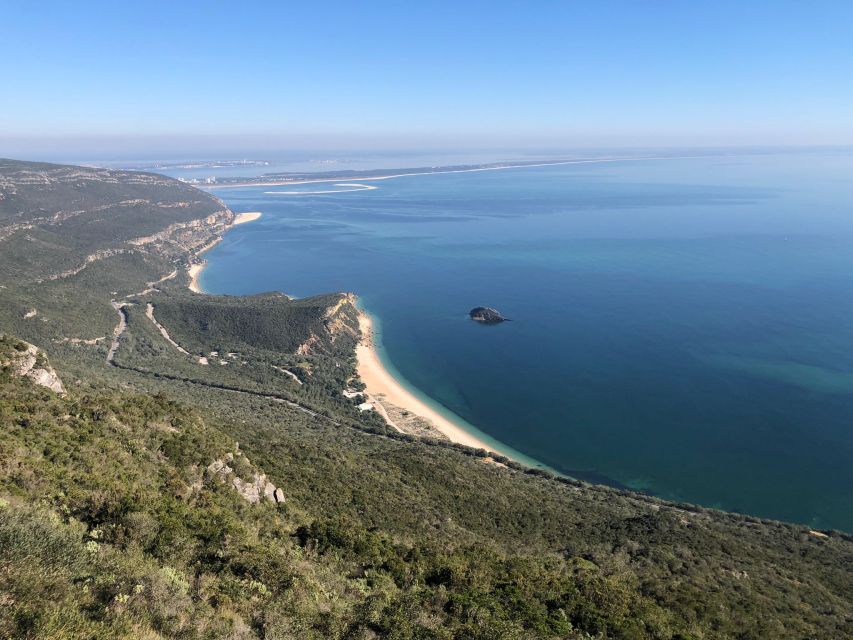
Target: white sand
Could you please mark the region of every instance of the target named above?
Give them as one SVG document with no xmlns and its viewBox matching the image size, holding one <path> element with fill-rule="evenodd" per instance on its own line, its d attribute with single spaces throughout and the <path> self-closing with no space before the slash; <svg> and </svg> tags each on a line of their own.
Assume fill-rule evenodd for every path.
<svg viewBox="0 0 853 640">
<path fill-rule="evenodd" d="M 357 347 L 358 373 L 361 379 L 365 383 L 367 394 L 376 398 L 380 396 L 379 401 L 384 401 L 406 410 L 424 419 L 453 442 L 494 452 L 493 448 L 467 432 L 462 426 L 447 418 L 411 393 L 384 367 L 374 346 L 371 318 L 363 313 L 359 313 L 362 339 Z"/>
<path fill-rule="evenodd" d="M 246 212 L 237 214 L 231 226 L 242 224 L 249 222 L 254 221 L 258 219 L 262 216 L 262 212 Z"/>
<path fill-rule="evenodd" d="M 189 289 L 196 293 L 204 293 L 199 284 L 199 276 L 204 267 L 204 263 L 198 263 L 190 266 L 188 272 L 190 279 Z"/>
</svg>

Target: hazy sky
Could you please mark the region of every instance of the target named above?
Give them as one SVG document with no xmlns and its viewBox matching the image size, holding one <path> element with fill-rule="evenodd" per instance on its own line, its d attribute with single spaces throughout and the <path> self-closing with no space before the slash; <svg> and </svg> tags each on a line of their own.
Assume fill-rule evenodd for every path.
<svg viewBox="0 0 853 640">
<path fill-rule="evenodd" d="M 59 145 L 136 144 L 216 144 L 322 146 L 534 146 L 853 143 L 853 0 L 834 2 L 691 1 L 393 2 L 46 2 L 3 0 L 0 6 L 0 152 Z"/>
</svg>

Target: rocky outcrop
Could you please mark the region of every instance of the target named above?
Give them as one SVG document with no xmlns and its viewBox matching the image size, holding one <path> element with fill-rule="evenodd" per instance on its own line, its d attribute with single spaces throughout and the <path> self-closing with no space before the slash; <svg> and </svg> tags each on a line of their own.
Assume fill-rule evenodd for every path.
<svg viewBox="0 0 853 640">
<path fill-rule="evenodd" d="M 272 483 L 268 481 L 266 475 L 262 474 L 255 474 L 250 482 L 235 476 L 232 480 L 232 484 L 240 495 L 248 502 L 254 504 L 258 503 L 263 499 L 275 502 L 274 496 L 277 488 Z"/>
<path fill-rule="evenodd" d="M 233 222 L 235 214 L 226 208 L 200 219 L 177 223 L 173 223 L 161 231 L 151 235 L 135 238 L 127 241 L 134 246 L 159 245 L 166 243 L 172 243 L 187 251 L 202 252 L 211 241 L 209 234 L 217 234 L 227 229 Z"/>
<path fill-rule="evenodd" d="M 299 345 L 295 352 L 295 355 L 306 355 L 310 354 L 315 346 L 321 342 L 317 335 L 312 332 L 309 337 L 309 338 Z"/>
<path fill-rule="evenodd" d="M 4 339 L 3 350 L 0 354 L 0 368 L 8 371 L 15 376 L 28 378 L 34 383 L 47 388 L 56 393 L 64 394 L 65 390 L 61 380 L 50 364 L 45 354 L 36 346 L 23 341 Z"/>
<path fill-rule="evenodd" d="M 338 302 L 327 309 L 324 319 L 324 323 L 333 343 L 343 336 L 347 336 L 351 338 L 357 339 L 359 333 L 356 308 L 356 296 L 352 293 L 343 293 Z"/>
<path fill-rule="evenodd" d="M 276 503 L 283 503 L 285 499 L 284 491 L 268 480 L 266 474 L 253 470 L 251 474 L 251 480 L 247 480 L 239 476 L 231 464 L 235 466 L 249 467 L 249 461 L 238 449 L 236 454 L 228 453 L 224 458 L 213 461 L 206 469 L 210 477 L 215 478 L 224 483 L 230 483 L 242 498 L 251 504 L 257 504 L 264 500 Z"/>
<path fill-rule="evenodd" d="M 344 338 L 354 341 L 358 339 L 359 334 L 358 311 L 356 305 L 357 297 L 352 293 L 344 293 L 336 295 L 336 300 L 324 310 L 322 320 L 323 325 L 322 330 L 311 332 L 306 340 L 301 343 L 293 353 L 302 356 L 328 352 L 336 347 L 337 343 Z"/>
<path fill-rule="evenodd" d="M 486 307 L 475 307 L 468 313 L 471 319 L 484 324 L 497 324 L 503 322 L 510 320 L 502 316 L 503 315 L 494 308 Z"/>
</svg>

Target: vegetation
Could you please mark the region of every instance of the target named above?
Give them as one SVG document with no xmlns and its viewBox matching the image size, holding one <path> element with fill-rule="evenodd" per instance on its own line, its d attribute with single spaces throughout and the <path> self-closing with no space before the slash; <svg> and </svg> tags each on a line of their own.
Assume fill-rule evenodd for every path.
<svg viewBox="0 0 853 640">
<path fill-rule="evenodd" d="M 217 297 L 209 296 L 173 297 L 156 303 L 158 315 L 174 334 L 196 350 L 202 351 L 210 346 L 218 346 L 220 351 L 258 348 L 294 354 L 313 334 L 317 342 L 311 350 L 329 352 L 335 350 L 341 353 L 352 350 L 355 344 L 357 321 L 351 314 L 345 318 L 346 329 L 338 335 L 346 340 L 342 346 L 332 343 L 334 336 L 328 331 L 327 312 L 339 302 L 346 301 L 339 295 L 321 296 L 300 300 L 290 300 L 280 293 L 236 298 L 229 296 Z"/>
<path fill-rule="evenodd" d="M 335 294 L 295 302 L 275 293 L 239 299 L 188 294 L 182 275 L 148 286 L 194 258 L 194 250 L 216 227 L 216 221 L 173 244 L 165 242 L 93 262 L 77 273 L 41 283 L 25 283 L 0 270 L 0 332 L 16 335 L 45 349 L 69 392 L 59 396 L 0 366 L 0 638 L 681 638 L 840 638 L 853 636 L 853 537 L 659 500 L 650 497 L 552 476 L 457 445 L 398 434 L 374 415 L 361 413 L 340 393 L 354 375 L 355 310 L 349 297 Z M 264 475 L 284 492 L 284 501 L 248 502 L 237 488 Z M 122 304 L 127 323 L 112 365 L 105 360 L 120 315 L 109 303 Z M 0 198 L 0 231 L 31 200 Z M 103 182 L 89 208 L 125 196 Z M 0 363 L 22 348 L 19 339 L 0 337 Z M 185 197 L 185 187 L 164 178 L 162 199 Z M 0 166 L 0 195 L 21 181 Z M 54 269 L 33 261 L 32 273 Z M 63 223 L 49 229 L 63 239 Z M 0 241 L 0 254 L 6 255 L 9 239 Z M 84 259 L 91 245 L 70 257 Z M 167 342 L 154 320 L 169 331 Z"/>
<path fill-rule="evenodd" d="M 0 616 L 0 634 L 10 637 L 157 637 L 316 637 L 566 637 L 703 637 L 702 629 L 714 630 L 712 637 L 841 637 L 849 631 L 851 545 L 844 536 L 818 537 L 796 527 L 675 507 L 606 489 L 566 485 L 497 468 L 450 450 L 345 432 L 339 443 L 326 437 L 333 430 L 312 424 L 315 433 L 289 429 L 258 459 L 246 443 L 247 465 L 259 464 L 285 492 L 286 504 L 249 504 L 205 468 L 236 448 L 233 437 L 260 426 L 217 425 L 161 395 L 71 394 L 67 399 L 6 376 L 2 381 L 0 476 L 4 506 L 0 514 L 0 582 L 6 603 Z"/>
</svg>

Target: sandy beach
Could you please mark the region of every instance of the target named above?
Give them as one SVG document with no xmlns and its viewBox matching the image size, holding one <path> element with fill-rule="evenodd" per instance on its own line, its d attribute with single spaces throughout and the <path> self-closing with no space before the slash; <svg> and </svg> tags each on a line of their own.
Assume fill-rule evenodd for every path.
<svg viewBox="0 0 853 640">
<path fill-rule="evenodd" d="M 206 264 L 203 260 L 189 266 L 188 271 L 190 281 L 188 288 L 195 293 L 204 293 L 200 286 L 199 277 Z M 223 230 L 223 232 L 237 225 L 254 221 L 258 219 L 262 216 L 262 212 L 245 212 L 237 214 L 231 224 Z M 218 240 L 202 248 L 195 256 L 198 257 L 205 252 L 217 244 Z"/>
<path fill-rule="evenodd" d="M 236 215 L 235 220 L 233 221 L 231 226 L 242 224 L 257 220 L 262 216 L 262 212 L 245 212 Z"/>
<path fill-rule="evenodd" d="M 374 345 L 372 322 L 368 314 L 360 313 L 359 318 L 362 339 L 357 347 L 358 374 L 366 386 L 366 392 L 371 402 L 386 403 L 410 412 L 427 421 L 438 431 L 453 442 L 494 452 L 493 448 L 470 434 L 460 425 L 447 418 L 411 393 L 384 367 Z M 385 412 L 379 411 L 384 416 Z"/>
<path fill-rule="evenodd" d="M 190 279 L 189 289 L 195 293 L 204 293 L 200 287 L 198 278 L 205 265 L 202 263 L 198 263 L 190 266 L 188 272 Z"/>
</svg>

